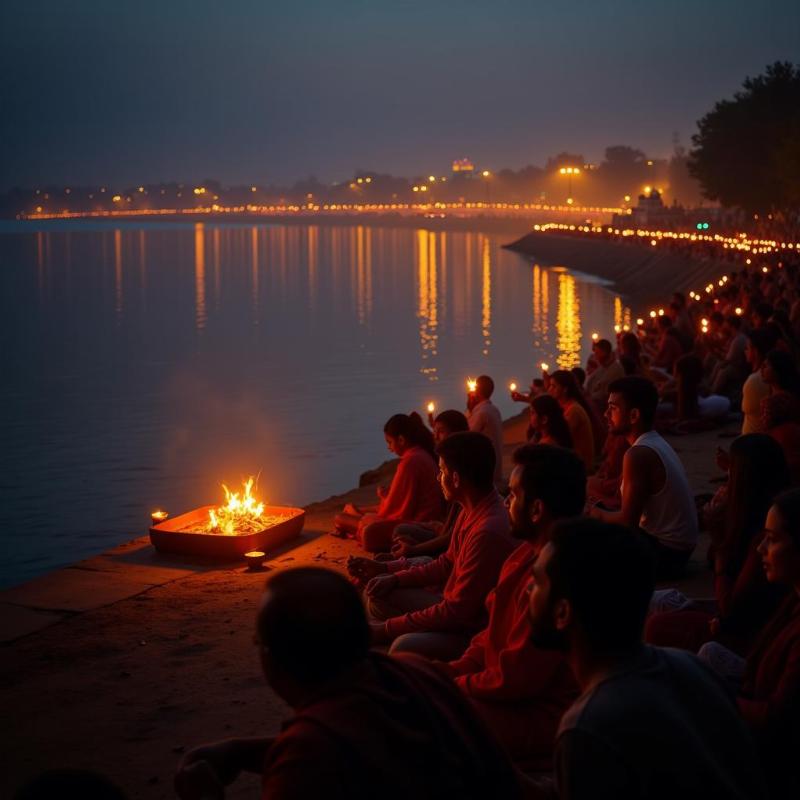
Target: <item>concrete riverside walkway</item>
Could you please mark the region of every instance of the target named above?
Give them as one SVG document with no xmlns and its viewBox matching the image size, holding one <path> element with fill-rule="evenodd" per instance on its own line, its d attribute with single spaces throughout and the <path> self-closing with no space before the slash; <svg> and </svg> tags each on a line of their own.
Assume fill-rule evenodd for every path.
<svg viewBox="0 0 800 800">
<path fill-rule="evenodd" d="M 55 766 L 87 767 L 106 773 L 133 798 L 173 798 L 171 778 L 180 753 L 198 744 L 227 736 L 272 735 L 288 711 L 264 684 L 252 638 L 254 616 L 265 573 L 249 572 L 239 563 L 222 565 L 155 553 L 145 536 L 88 559 L 0 593 L 0 637 L 3 656 L 0 671 L 5 764 L 0 781 L 0 796 L 7 797 L 24 781 L 43 769 Z M 389 481 L 396 464 L 390 461 L 370 475 L 371 484 L 309 506 L 303 535 L 267 556 L 270 569 L 311 563 L 342 570 L 348 555 L 359 551 L 354 542 L 331 537 L 332 517 L 347 502 L 374 502 L 376 483 Z M 729 432 L 715 431 L 672 439 L 687 469 L 695 493 L 713 491 L 718 484 L 710 482 L 715 448 Z M 703 564 L 708 542 L 702 542 L 680 587 L 690 595 L 710 596 L 712 577 Z M 520 415 L 505 422 L 505 472 L 510 472 L 512 451 L 523 441 L 528 415 Z M 255 781 L 243 779 L 228 793 L 231 798 L 258 796 Z"/>
</svg>

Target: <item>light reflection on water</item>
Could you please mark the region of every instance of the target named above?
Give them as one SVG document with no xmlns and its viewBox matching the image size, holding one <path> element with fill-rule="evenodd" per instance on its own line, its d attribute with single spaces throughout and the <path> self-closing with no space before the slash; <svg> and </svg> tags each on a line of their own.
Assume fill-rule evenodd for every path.
<svg viewBox="0 0 800 800">
<path fill-rule="evenodd" d="M 387 458 L 381 426 L 393 412 L 420 409 L 431 399 L 441 408 L 462 407 L 465 376 L 490 373 L 499 387 L 528 381 L 542 360 L 568 367 L 585 361 L 593 329 L 611 335 L 615 320 L 630 321 L 630 312 L 606 289 L 560 267 L 536 266 L 500 248 L 500 238 L 486 234 L 336 225 L 75 224 L 0 233 L 0 366 L 4 379 L 0 385 L 0 546 L 3 552 L 0 584 L 10 584 L 145 533 L 150 511 L 160 505 L 175 513 L 218 499 L 219 483 L 259 472 L 262 496 L 277 503 L 306 503 L 355 486 L 360 473 Z M 500 387 L 495 399 L 505 416 L 520 410 Z"/>
</svg>

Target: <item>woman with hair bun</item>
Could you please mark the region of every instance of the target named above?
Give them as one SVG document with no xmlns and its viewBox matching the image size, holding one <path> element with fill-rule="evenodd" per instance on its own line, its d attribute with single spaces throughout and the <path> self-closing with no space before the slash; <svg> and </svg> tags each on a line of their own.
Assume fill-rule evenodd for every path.
<svg viewBox="0 0 800 800">
<path fill-rule="evenodd" d="M 368 552 L 384 552 L 390 550 L 393 532 L 397 524 L 441 520 L 444 502 L 438 482 L 433 435 L 416 412 L 409 415 L 397 414 L 389 419 L 384 427 L 384 434 L 388 449 L 401 458 L 389 488 L 378 486 L 378 505 L 365 507 L 348 504 L 334 520 L 335 532 L 341 536 L 354 536 Z"/>
</svg>

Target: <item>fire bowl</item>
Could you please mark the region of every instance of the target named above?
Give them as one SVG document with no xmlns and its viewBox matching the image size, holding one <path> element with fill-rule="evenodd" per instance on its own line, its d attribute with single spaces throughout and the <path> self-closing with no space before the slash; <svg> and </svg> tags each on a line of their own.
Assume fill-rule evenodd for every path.
<svg viewBox="0 0 800 800">
<path fill-rule="evenodd" d="M 300 534 L 304 525 L 305 511 L 299 508 L 272 506 L 265 507 L 264 516 L 284 516 L 283 521 L 259 531 L 230 535 L 189 531 L 184 529 L 205 523 L 209 517 L 209 510 L 216 509 L 215 505 L 209 505 L 166 520 L 149 528 L 150 541 L 158 551 L 207 556 L 227 560 L 239 560 L 249 551 L 267 551 Z"/>
</svg>

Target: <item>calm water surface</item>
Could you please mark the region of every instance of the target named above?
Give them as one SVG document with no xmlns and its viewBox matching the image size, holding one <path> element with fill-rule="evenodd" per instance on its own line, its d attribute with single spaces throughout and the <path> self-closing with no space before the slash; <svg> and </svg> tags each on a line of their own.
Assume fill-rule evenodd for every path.
<svg viewBox="0 0 800 800">
<path fill-rule="evenodd" d="M 538 266 L 500 248 L 501 239 L 490 235 L 354 226 L 54 223 L 37 227 L 6 222 L 0 232 L 0 585 L 10 585 L 146 532 L 151 509 L 162 506 L 174 514 L 221 499 L 220 481 L 235 484 L 249 474 L 260 473 L 261 496 L 278 504 L 303 504 L 353 487 L 360 473 L 387 458 L 381 427 L 393 412 L 420 409 L 433 399 L 439 409 L 464 406 L 464 378 L 487 372 L 498 382 L 497 403 L 506 416 L 522 408 L 508 399 L 507 382 L 527 383 L 540 361 L 571 367 L 585 360 L 592 330 L 606 330 L 629 314 L 619 299 L 600 285 L 561 266 Z"/>
</svg>

